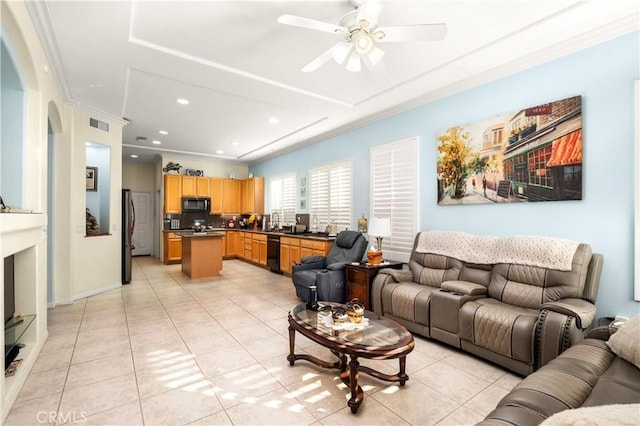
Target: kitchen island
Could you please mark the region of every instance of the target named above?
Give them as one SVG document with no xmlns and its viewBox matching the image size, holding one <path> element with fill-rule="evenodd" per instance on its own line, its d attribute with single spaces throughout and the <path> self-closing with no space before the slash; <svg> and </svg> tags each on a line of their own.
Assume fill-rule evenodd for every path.
<svg viewBox="0 0 640 426">
<path fill-rule="evenodd" d="M 182 272 L 186 274 L 191 278 L 201 278 L 205 277 L 218 276 L 222 268 L 223 251 L 222 250 L 222 240 L 225 234 L 214 232 L 194 232 L 192 233 L 179 233 L 182 237 Z"/>
</svg>

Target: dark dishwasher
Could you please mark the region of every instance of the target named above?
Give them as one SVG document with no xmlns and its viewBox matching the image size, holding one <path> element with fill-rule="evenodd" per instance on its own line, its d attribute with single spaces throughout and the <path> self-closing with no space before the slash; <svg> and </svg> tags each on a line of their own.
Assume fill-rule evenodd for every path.
<svg viewBox="0 0 640 426">
<path fill-rule="evenodd" d="M 267 264 L 272 272 L 278 273 L 282 273 L 280 270 L 280 235 L 269 235 L 267 238 Z"/>
</svg>

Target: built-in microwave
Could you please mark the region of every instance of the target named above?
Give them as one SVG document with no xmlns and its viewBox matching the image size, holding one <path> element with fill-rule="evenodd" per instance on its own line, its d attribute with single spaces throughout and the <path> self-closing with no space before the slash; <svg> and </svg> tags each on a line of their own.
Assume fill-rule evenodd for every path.
<svg viewBox="0 0 640 426">
<path fill-rule="evenodd" d="M 182 213 L 208 213 L 210 210 L 210 198 L 182 197 Z"/>
</svg>

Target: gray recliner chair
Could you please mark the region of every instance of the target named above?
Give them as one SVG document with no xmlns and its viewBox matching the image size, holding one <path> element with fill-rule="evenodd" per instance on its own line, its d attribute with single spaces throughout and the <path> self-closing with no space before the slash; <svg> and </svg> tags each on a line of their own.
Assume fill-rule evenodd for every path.
<svg viewBox="0 0 640 426">
<path fill-rule="evenodd" d="M 318 300 L 345 303 L 345 267 L 346 263 L 361 261 L 366 251 L 368 243 L 363 235 L 355 231 L 342 231 L 337 237 L 327 256 L 308 256 L 301 259 L 301 263 L 292 265 L 292 278 L 296 291 L 296 295 L 307 302 L 309 295 L 309 286 L 317 285 Z"/>
</svg>

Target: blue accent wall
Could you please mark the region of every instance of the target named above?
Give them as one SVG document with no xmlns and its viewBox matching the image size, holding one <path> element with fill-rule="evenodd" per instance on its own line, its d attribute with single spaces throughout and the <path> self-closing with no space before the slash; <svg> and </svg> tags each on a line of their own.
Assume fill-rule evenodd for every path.
<svg viewBox="0 0 640 426">
<path fill-rule="evenodd" d="M 249 169 L 257 176 L 265 176 L 268 190 L 269 177 L 275 174 L 296 171 L 299 177 L 307 176 L 310 167 L 341 159 L 352 158 L 354 170 L 353 229 L 362 211 L 369 216 L 369 147 L 414 136 L 419 136 L 420 171 L 416 191 L 419 201 L 419 230 L 453 230 L 483 235 L 538 235 L 565 238 L 591 244 L 593 251 L 604 255 L 604 265 L 597 305 L 597 317 L 619 315 L 632 316 L 640 311 L 640 303 L 633 301 L 634 229 L 634 120 L 639 120 L 634 111 L 634 81 L 640 78 L 640 53 L 639 33 L 635 32 L 512 75 L 413 109 L 287 154 L 254 165 Z M 470 123 L 527 107 L 577 95 L 582 95 L 583 133 L 583 200 L 574 201 L 489 205 L 438 206 L 436 181 L 437 133 L 451 126 Z"/>
</svg>

